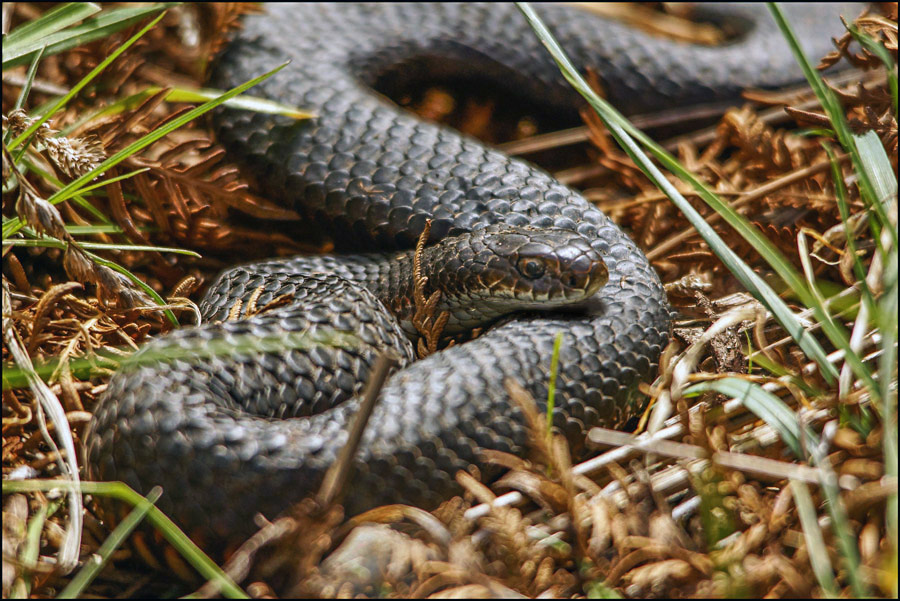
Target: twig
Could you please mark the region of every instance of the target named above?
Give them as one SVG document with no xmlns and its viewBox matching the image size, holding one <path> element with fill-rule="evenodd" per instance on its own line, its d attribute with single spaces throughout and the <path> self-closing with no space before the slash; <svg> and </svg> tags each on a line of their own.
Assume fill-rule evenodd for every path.
<svg viewBox="0 0 900 601">
<path fill-rule="evenodd" d="M 313 510 L 316 514 L 331 507 L 343 489 L 351 470 L 352 462 L 377 399 L 391 368 L 398 362 L 387 353 L 382 353 L 375 361 L 362 401 L 350 427 L 349 437 L 335 461 L 329 468 L 315 497 L 315 506 Z M 286 515 L 266 524 L 238 548 L 224 566 L 225 573 L 236 582 L 244 580 L 249 573 L 255 557 L 260 550 L 296 532 L 303 523 L 291 515 Z M 210 598 L 219 595 L 219 582 L 210 579 L 194 594 L 201 598 Z M 300 502 L 297 506 L 309 508 L 309 499 Z"/>
<path fill-rule="evenodd" d="M 373 367 L 362 402 L 351 426 L 348 440 L 341 450 L 337 460 L 331 465 L 326 473 L 321 486 L 315 498 L 321 508 L 330 506 L 343 489 L 350 472 L 352 461 L 357 452 L 365 428 L 375 406 L 375 403 L 391 369 L 397 364 L 397 359 L 386 353 L 382 353 L 377 359 Z"/>
</svg>

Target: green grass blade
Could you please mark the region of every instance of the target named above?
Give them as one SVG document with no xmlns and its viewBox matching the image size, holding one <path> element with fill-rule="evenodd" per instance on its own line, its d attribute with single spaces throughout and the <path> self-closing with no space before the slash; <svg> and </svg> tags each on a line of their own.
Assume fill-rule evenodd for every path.
<svg viewBox="0 0 900 601">
<path fill-rule="evenodd" d="M 241 589 L 160 510 L 150 503 L 146 515 L 146 521 L 160 532 L 165 538 L 200 574 L 204 579 L 217 581 L 221 593 L 230 598 L 250 598 Z M 98 482 L 82 481 L 76 486 L 69 482 L 57 480 L 27 480 L 23 481 L 2 481 L 2 494 L 7 494 L 40 491 L 48 491 L 60 489 L 68 491 L 74 489 L 80 493 L 105 496 L 123 501 L 133 506 L 142 506 L 146 501 L 141 495 L 122 482 Z"/>
<path fill-rule="evenodd" d="M 92 356 L 68 359 L 68 366 L 73 376 L 80 380 L 86 380 L 95 376 L 109 375 L 109 371 L 119 367 L 121 360 L 121 356 L 105 356 L 104 351 L 97 349 Z M 28 376 L 24 370 L 12 363 L 3 363 L 2 368 L 2 390 L 10 390 L 28 387 Z M 49 383 L 53 375 L 59 367 L 60 363 L 57 359 L 51 358 L 43 362 L 36 362 L 32 371 L 43 381 Z M 123 352 L 131 352 L 132 348 L 125 351 L 118 349 Z"/>
<path fill-rule="evenodd" d="M 349 349 L 360 348 L 360 338 L 352 332 L 339 330 L 314 331 L 288 332 L 280 335 L 262 336 L 247 334 L 233 335 L 227 340 L 222 339 L 205 341 L 200 345 L 185 345 L 145 351 L 131 355 L 122 361 L 122 369 L 130 369 L 141 366 L 162 363 L 166 364 L 181 360 L 187 361 L 242 354 L 254 353 L 260 355 L 272 352 L 280 352 L 287 349 L 310 350 L 322 346 Z"/>
<path fill-rule="evenodd" d="M 898 329 L 898 278 L 898 247 L 894 246 L 882 255 L 884 264 L 880 280 L 883 291 L 873 315 L 880 334 L 879 383 L 882 399 L 880 410 L 884 429 L 883 443 L 885 475 L 897 479 L 898 473 L 897 380 L 898 361 L 897 357 Z M 878 204 L 883 204 L 884 210 L 892 219 L 884 226 L 890 229 L 893 239 L 897 239 L 897 180 L 889 159 L 877 136 L 872 132 L 867 132 L 866 136 L 859 139 L 862 161 L 870 174 L 878 196 Z M 886 508 L 886 529 L 896 557 L 898 546 L 898 495 L 889 495 Z"/>
<path fill-rule="evenodd" d="M 64 135 L 76 130 L 95 119 L 120 114 L 138 106 L 149 97 L 160 92 L 163 88 L 156 86 L 152 86 L 141 91 L 116 101 L 78 119 L 60 132 Z M 228 100 L 224 103 L 227 107 L 263 113 L 280 115 L 296 119 L 314 118 L 315 114 L 287 105 L 258 97 L 242 95 Z M 194 89 L 172 87 L 164 100 L 171 102 L 204 102 L 222 95 L 224 91 L 210 88 Z"/>
<path fill-rule="evenodd" d="M 117 234 L 125 232 L 120 226 L 111 224 L 104 224 L 102 225 L 66 225 L 65 228 L 68 233 L 74 236 L 79 236 L 101 234 Z M 144 232 L 150 231 L 152 228 L 138 228 L 139 231 Z"/>
<path fill-rule="evenodd" d="M 881 337 L 879 344 L 881 354 L 878 361 L 880 394 L 882 401 L 880 409 L 884 430 L 882 442 L 884 454 L 885 475 L 896 479 L 898 475 L 897 393 L 898 291 L 897 203 L 898 185 L 896 174 L 878 136 L 872 130 L 861 136 L 853 136 L 859 149 L 862 166 L 872 183 L 876 197 L 874 203 L 889 219 L 882 224 L 888 229 L 890 239 L 883 242 L 880 237 L 874 238 L 883 259 L 883 270 L 881 280 L 882 293 L 872 314 Z M 896 556 L 898 548 L 898 494 L 891 494 L 887 500 L 885 514 L 887 535 Z M 893 245 L 885 250 L 884 245 Z M 894 98 L 896 113 L 896 94 Z"/>
<path fill-rule="evenodd" d="M 184 114 L 161 127 L 149 133 L 107 159 L 91 171 L 71 182 L 48 198 L 48 202 L 55 204 L 75 192 L 79 192 L 86 184 L 107 170 L 177 129 L 273 75 L 282 69 L 288 63 L 284 63 L 268 72 L 232 89 L 221 96 L 198 107 Z M 19 231 L 23 225 L 18 217 L 8 221 L 4 226 L 3 237 L 6 238 Z"/>
<path fill-rule="evenodd" d="M 865 301 L 873 303 L 871 291 L 867 285 L 865 269 L 859 256 L 849 210 L 849 200 L 841 169 L 833 150 L 829 144 L 823 144 L 823 148 L 829 157 L 839 212 L 844 226 L 844 231 L 847 244 L 847 252 L 852 253 L 854 273 L 861 288 Z"/>
<path fill-rule="evenodd" d="M 90 557 L 80 571 L 76 574 L 59 594 L 57 598 L 68 599 L 79 598 L 84 590 L 108 563 L 114 551 L 120 546 L 156 503 L 163 493 L 162 488 L 158 486 L 152 489 L 148 495 L 139 502 L 106 539 L 95 554 Z"/>
<path fill-rule="evenodd" d="M 882 337 L 880 345 L 882 352 L 879 358 L 879 377 L 883 401 L 881 410 L 884 427 L 883 443 L 885 475 L 897 481 L 898 474 L 898 435 L 897 390 L 891 390 L 892 385 L 896 388 L 898 363 L 897 351 L 898 335 L 898 253 L 896 249 L 890 255 L 885 270 L 885 292 L 879 300 L 876 321 Z M 886 528 L 895 556 L 900 546 L 898 539 L 898 497 L 896 493 L 888 497 L 886 512 Z"/>
<path fill-rule="evenodd" d="M 725 378 L 701 383 L 684 390 L 684 396 L 693 396 L 701 392 L 712 390 L 740 400 L 744 406 L 776 430 L 784 442 L 800 457 L 810 457 L 813 464 L 820 468 L 820 484 L 826 499 L 826 507 L 832 520 L 832 526 L 838 541 L 838 547 L 846 564 L 846 573 L 856 597 L 867 597 L 865 586 L 859 576 L 859 556 L 845 510 L 839 495 L 836 476 L 827 456 L 821 450 L 818 437 L 807 427 L 801 427 L 797 417 L 783 401 L 755 384 L 738 378 Z"/>
<path fill-rule="evenodd" d="M 172 252 L 191 256 L 200 257 L 198 253 L 184 249 L 161 247 L 83 242 L 80 245 L 83 251 L 90 259 L 98 264 L 109 268 L 123 275 L 144 292 L 160 306 L 167 304 L 163 298 L 147 284 L 127 269 L 112 261 L 103 258 L 86 250 L 89 248 L 100 249 Z M 33 240 L 7 238 L 3 240 L 3 246 L 44 246 L 64 249 L 68 248 L 70 244 L 47 235 L 40 237 L 32 230 L 26 228 L 25 233 L 32 236 Z M 176 328 L 180 325 L 172 310 L 167 309 L 163 313 Z"/>
<path fill-rule="evenodd" d="M 8 149 L 12 151 L 31 136 L 35 131 L 57 111 L 62 108 L 91 81 L 119 56 L 161 20 L 166 13 L 162 13 L 113 52 L 73 87 L 70 91 L 57 101 L 55 105 L 8 145 Z"/>
<path fill-rule="evenodd" d="M 201 258 L 200 254 L 194 251 L 173 247 L 165 247 L 146 245 L 140 245 L 105 243 L 100 243 L 80 241 L 78 245 L 84 249 L 99 250 L 109 250 L 143 252 L 165 252 Z M 66 249 L 70 246 L 68 242 L 45 235 L 35 239 L 8 239 L 3 241 L 2 246 L 37 247 Z"/>
<path fill-rule="evenodd" d="M 127 7 L 107 11 L 85 21 L 81 24 L 34 40 L 29 44 L 21 45 L 17 50 L 16 55 L 8 60 L 4 51 L 3 66 L 4 70 L 26 62 L 31 59 L 31 54 L 42 46 L 47 46 L 46 56 L 53 55 L 109 36 L 155 13 L 177 4 L 178 3 L 156 3 L 145 6 Z"/>
<path fill-rule="evenodd" d="M 827 322 L 834 325 L 835 321 L 831 315 L 826 305 L 826 300 L 818 286 L 816 281 L 814 269 L 811 262 L 805 233 L 801 230 L 798 234 L 798 253 L 806 278 L 807 284 L 811 293 L 814 306 L 817 310 L 816 312 L 824 317 Z"/>
<path fill-rule="evenodd" d="M 860 153 L 862 167 L 872 184 L 877 204 L 881 205 L 884 212 L 888 214 L 886 203 L 898 195 L 898 185 L 897 174 L 893 169 L 884 147 L 876 132 L 870 130 L 864 134 L 853 136 Z M 890 220 L 883 223 L 886 227 L 890 224 Z"/>
<path fill-rule="evenodd" d="M 776 23 L 783 34 L 806 78 L 828 116 L 840 144 L 850 155 L 858 180 L 858 186 L 864 202 L 877 213 L 882 225 L 890 222 L 882 205 L 877 202 L 879 198 L 866 170 L 854 137 L 847 122 L 841 105 L 835 94 L 826 86 L 822 77 L 806 57 L 799 42 L 777 3 L 768 3 Z M 893 243 L 896 248 L 898 242 L 896 233 L 892 232 L 894 236 Z"/>
<path fill-rule="evenodd" d="M 555 395 L 557 374 L 558 370 L 559 356 L 564 333 L 561 330 L 555 337 L 551 361 L 548 394 L 546 410 L 547 429 L 548 433 L 552 427 L 553 411 L 555 404 Z"/>
<path fill-rule="evenodd" d="M 592 106 L 621 146 L 653 183 L 663 191 L 681 211 L 731 272 L 773 315 L 809 357 L 816 361 L 823 376 L 830 383 L 838 378 L 837 370 L 827 361 L 825 351 L 814 337 L 808 334 L 794 314 L 772 289 L 744 263 L 718 235 L 714 230 L 663 175 L 634 142 L 633 135 L 669 169 L 693 185 L 704 199 L 750 242 L 798 295 L 811 301 L 811 295 L 801 277 L 771 243 L 678 163 L 676 159 L 635 128 L 610 105 L 598 96 L 576 70 L 541 20 L 527 2 L 517 4 L 560 68 L 565 78 Z M 840 332 L 830 332 L 840 339 Z M 861 362 L 857 361 L 857 367 L 862 367 Z M 843 338 L 846 347 L 846 334 Z"/>
<path fill-rule="evenodd" d="M 898 112 L 898 79 L 896 70 L 896 66 L 889 51 L 881 44 L 865 33 L 859 30 L 853 23 L 846 25 L 847 29 L 858 43 L 863 47 L 878 57 L 884 64 L 886 69 L 889 87 L 892 97 L 892 106 L 895 118 Z"/>
<path fill-rule="evenodd" d="M 30 92 L 36 73 L 37 68 L 43 56 L 45 48 L 41 47 L 35 54 L 30 66 L 26 74 L 25 81 L 14 106 L 14 110 L 21 109 L 24 105 Z"/>
<path fill-rule="evenodd" d="M 43 169 L 36 164 L 26 155 L 22 160 L 22 165 L 26 167 L 37 175 L 46 183 L 52 184 L 57 190 L 62 188 L 66 185 L 52 173 Z M 79 194 L 77 194 L 72 197 L 73 202 L 88 212 L 101 223 L 107 225 L 112 225 L 112 223 L 104 213 Z M 7 232 L 7 227 L 14 225 L 13 219 L 3 219 L 3 232 Z"/>
<path fill-rule="evenodd" d="M 839 591 L 835 584 L 835 578 L 822 532 L 818 523 L 816 511 L 806 483 L 792 479 L 790 485 L 800 519 L 810 563 L 814 573 L 820 585 L 827 596 L 831 598 L 839 598 Z"/>
<path fill-rule="evenodd" d="M 167 304 L 165 300 L 151 287 L 124 267 L 112 261 L 103 258 L 86 250 L 84 252 L 90 259 L 99 264 L 109 268 L 123 275 L 144 292 L 160 306 Z M 179 327 L 179 323 L 177 318 L 171 310 L 166 309 L 163 313 L 174 327 Z"/>
<path fill-rule="evenodd" d="M 68 196 L 60 198 L 59 203 L 78 194 L 83 194 L 99 188 L 104 187 L 109 184 L 131 178 L 136 175 L 150 170 L 149 166 L 144 168 L 141 168 L 128 173 L 111 178 L 103 180 L 97 183 L 85 187 L 78 191 L 78 193 L 72 192 Z"/>
<path fill-rule="evenodd" d="M 28 577 L 30 570 L 30 566 L 35 565 L 39 558 L 41 537 L 43 530 L 49 511 L 49 503 L 41 503 L 32 517 L 28 520 L 25 540 L 19 555 L 19 559 L 28 571 L 22 575 L 22 583 L 25 593 L 21 598 L 29 598 L 32 585 L 32 579 Z"/>
<path fill-rule="evenodd" d="M 838 549 L 842 558 L 846 564 L 845 569 L 854 598 L 864 598 L 870 596 L 860 574 L 860 559 L 857 544 L 857 540 L 850 525 L 845 508 L 840 498 L 837 483 L 837 477 L 829 460 L 822 452 L 816 449 L 813 455 L 816 464 L 822 471 L 821 489 L 825 497 L 826 508 L 832 521 L 832 529 L 836 536 Z"/>
<path fill-rule="evenodd" d="M 263 98 L 251 96 L 241 96 L 227 101 L 226 105 L 231 108 L 253 111 L 259 113 L 280 115 L 296 119 L 308 119 L 316 117 L 314 113 L 303 111 L 293 107 Z M 171 102 L 202 102 L 214 99 L 223 94 L 221 90 L 208 88 L 192 89 L 173 87 L 165 99 Z M 161 88 L 151 88 L 145 92 L 149 95 L 158 92 Z"/>
<path fill-rule="evenodd" d="M 696 384 L 686 389 L 683 393 L 685 397 L 692 397 L 708 391 L 714 391 L 738 400 L 748 409 L 776 430 L 785 444 L 792 450 L 797 457 L 803 459 L 807 457 L 807 449 L 804 448 L 803 441 L 814 446 L 818 444 L 818 437 L 808 428 L 801 428 L 794 413 L 781 399 L 754 383 L 738 378 L 728 377 Z"/>
<path fill-rule="evenodd" d="M 70 370 L 75 377 L 84 380 L 104 369 L 114 370 L 126 365 L 130 368 L 180 360 L 198 360 L 251 352 L 260 353 L 289 350 L 310 350 L 323 346 L 352 350 L 360 347 L 359 337 L 350 332 L 336 331 L 297 332 L 286 335 L 263 337 L 244 335 L 233 337 L 228 341 L 222 340 L 201 346 L 187 345 L 182 348 L 159 351 L 146 350 L 136 354 L 128 355 L 133 349 L 119 349 L 115 354 L 98 349 L 89 357 L 81 357 L 68 360 Z M 2 371 L 3 390 L 22 388 L 29 384 L 24 370 L 10 363 L 4 363 Z M 33 372 L 46 383 L 58 367 L 60 362 L 50 357 L 46 362 L 34 364 Z"/>
<path fill-rule="evenodd" d="M 4 37 L 2 48 L 2 68 L 7 70 L 9 61 L 26 55 L 45 45 L 47 38 L 59 31 L 102 10 L 97 4 L 88 2 L 74 2 L 64 4 L 54 7 L 36 19 L 21 25 Z"/>
</svg>

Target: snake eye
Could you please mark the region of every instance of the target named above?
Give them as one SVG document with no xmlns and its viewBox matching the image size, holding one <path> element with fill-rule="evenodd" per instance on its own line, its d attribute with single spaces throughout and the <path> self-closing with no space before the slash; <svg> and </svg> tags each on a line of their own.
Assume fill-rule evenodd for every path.
<svg viewBox="0 0 900 601">
<path fill-rule="evenodd" d="M 521 274 L 530 279 L 536 279 L 542 276 L 545 271 L 545 266 L 540 260 L 533 258 L 523 258 L 518 261 L 517 267 Z"/>
</svg>

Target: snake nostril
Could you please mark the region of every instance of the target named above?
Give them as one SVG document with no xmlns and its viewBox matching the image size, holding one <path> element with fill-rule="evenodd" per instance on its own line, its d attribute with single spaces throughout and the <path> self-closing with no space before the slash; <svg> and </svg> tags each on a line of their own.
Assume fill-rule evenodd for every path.
<svg viewBox="0 0 900 601">
<path fill-rule="evenodd" d="M 569 287 L 573 288 L 577 286 L 577 279 L 575 275 L 573 274 L 569 274 L 565 279 L 565 284 Z"/>
</svg>

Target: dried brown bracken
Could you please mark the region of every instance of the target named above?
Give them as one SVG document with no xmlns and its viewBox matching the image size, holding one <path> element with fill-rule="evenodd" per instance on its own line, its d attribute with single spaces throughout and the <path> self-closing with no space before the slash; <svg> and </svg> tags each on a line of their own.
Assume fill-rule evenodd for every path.
<svg viewBox="0 0 900 601">
<path fill-rule="evenodd" d="M 441 336 L 450 316 L 449 311 L 443 311 L 437 315 L 437 306 L 441 298 L 440 290 L 434 290 L 426 299 L 425 292 L 428 282 L 428 278 L 422 275 L 421 260 L 431 229 L 431 220 L 427 220 L 424 228 L 417 242 L 413 262 L 414 296 L 415 311 L 411 321 L 420 335 L 417 345 L 417 352 L 420 359 L 438 350 L 438 346 Z"/>
</svg>

